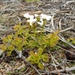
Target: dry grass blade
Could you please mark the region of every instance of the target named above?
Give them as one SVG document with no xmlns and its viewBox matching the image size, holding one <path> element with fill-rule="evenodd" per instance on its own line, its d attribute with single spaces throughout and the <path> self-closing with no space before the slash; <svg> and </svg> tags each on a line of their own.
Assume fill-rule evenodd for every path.
<svg viewBox="0 0 75 75">
<path fill-rule="evenodd" d="M 65 71 L 68 72 L 73 71 L 71 70 L 75 70 L 75 66 L 72 67 L 63 69 L 58 70 L 58 72 L 55 70 L 50 72 L 50 75 L 52 73 L 57 74 L 59 71 L 61 73 Z"/>
<path fill-rule="evenodd" d="M 60 40 L 64 42 L 65 43 L 66 43 L 71 46 L 71 47 L 75 49 L 75 46 L 67 41 L 66 42 L 65 38 L 60 35 L 58 36 L 60 36 Z"/>
</svg>

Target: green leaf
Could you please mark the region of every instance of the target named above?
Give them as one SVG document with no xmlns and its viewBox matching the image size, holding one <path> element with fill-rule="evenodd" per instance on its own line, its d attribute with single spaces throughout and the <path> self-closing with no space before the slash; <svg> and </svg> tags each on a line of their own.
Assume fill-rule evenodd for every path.
<svg viewBox="0 0 75 75">
<path fill-rule="evenodd" d="M 40 69 L 44 69 L 44 67 L 43 63 L 39 62 L 38 65 L 38 66 Z"/>
<path fill-rule="evenodd" d="M 3 43 L 7 43 L 11 41 L 13 37 L 13 34 L 9 35 L 7 35 L 7 36 L 2 38 L 3 42 Z"/>
<path fill-rule="evenodd" d="M 14 26 L 14 30 L 16 31 L 20 29 L 21 27 L 21 23 L 18 23 L 18 24 Z"/>
<path fill-rule="evenodd" d="M 27 59 L 27 61 L 29 61 L 33 64 L 38 64 L 41 59 L 39 55 L 39 54 L 32 52 L 30 52 L 30 55 Z"/>
<path fill-rule="evenodd" d="M 41 48 L 39 48 L 37 52 L 37 53 L 41 55 L 43 53 L 43 49 Z"/>
<path fill-rule="evenodd" d="M 53 47 L 58 43 L 59 39 L 58 34 L 57 36 L 58 32 L 58 31 L 53 32 L 55 33 L 49 34 L 47 36 L 47 44 L 51 47 Z M 45 39 L 45 41 L 46 41 L 46 40 Z"/>
<path fill-rule="evenodd" d="M 12 52 L 12 50 L 8 50 L 10 51 L 7 51 L 7 56 L 10 56 Z"/>
<path fill-rule="evenodd" d="M 29 40 L 28 42 L 28 46 L 32 49 L 38 46 L 37 42 L 33 40 Z"/>
<path fill-rule="evenodd" d="M 48 62 L 49 61 L 49 57 L 47 53 L 46 53 L 42 55 L 42 59 L 44 62 Z"/>
<path fill-rule="evenodd" d="M 30 63 L 35 64 L 36 62 L 35 63 L 35 59 L 34 55 L 30 55 L 27 59 L 27 61 L 32 62 Z"/>
<path fill-rule="evenodd" d="M 32 55 L 35 53 L 33 51 L 29 51 L 29 54 Z"/>
<path fill-rule="evenodd" d="M 9 44 L 11 45 L 7 45 L 7 50 L 11 50 L 11 51 L 15 49 L 13 45 Z"/>
<path fill-rule="evenodd" d="M 0 44 L 0 49 L 4 50 L 4 52 L 7 48 L 7 44 L 2 44 L 1 46 Z"/>
</svg>

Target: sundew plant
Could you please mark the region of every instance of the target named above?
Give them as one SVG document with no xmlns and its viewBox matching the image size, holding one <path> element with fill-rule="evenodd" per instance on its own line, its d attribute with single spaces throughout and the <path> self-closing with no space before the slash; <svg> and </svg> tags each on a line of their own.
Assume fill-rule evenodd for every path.
<svg viewBox="0 0 75 75">
<path fill-rule="evenodd" d="M 9 35 L 3 36 L 1 39 L 3 40 L 3 44 L 0 45 L 0 50 L 5 51 L 7 51 L 7 55 L 10 56 L 12 52 L 13 50 L 14 52 L 14 50 L 18 52 L 20 58 L 22 55 L 22 51 L 26 49 L 27 49 L 31 50 L 27 53 L 29 53 L 29 56 L 25 59 L 28 61 L 32 63 L 33 64 L 39 65 L 37 66 L 41 69 L 44 69 L 44 64 L 45 62 L 49 62 L 49 56 L 47 52 L 46 54 L 46 50 L 48 50 L 45 48 L 52 48 L 56 46 L 59 40 L 58 34 L 59 32 L 59 30 L 57 30 L 52 33 L 46 34 L 44 29 L 46 24 L 47 24 L 47 22 L 51 20 L 52 17 L 48 15 L 44 14 L 40 14 L 39 16 L 38 14 L 30 15 L 29 13 L 25 13 L 27 14 L 24 14 L 24 16 L 26 19 L 27 20 L 26 25 L 21 25 L 23 24 L 19 23 L 13 27 L 13 29 L 15 32 Z"/>
</svg>

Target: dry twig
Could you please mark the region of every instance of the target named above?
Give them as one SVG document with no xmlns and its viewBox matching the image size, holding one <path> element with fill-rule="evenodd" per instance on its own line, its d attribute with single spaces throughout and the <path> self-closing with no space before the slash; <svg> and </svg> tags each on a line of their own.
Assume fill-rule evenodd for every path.
<svg viewBox="0 0 75 75">
<path fill-rule="evenodd" d="M 49 74 L 53 73 L 57 74 L 59 72 L 61 73 L 62 72 L 69 72 L 73 70 L 75 70 L 75 66 L 72 66 L 74 67 L 62 69 L 58 70 L 58 72 L 56 70 L 54 70 L 48 73 L 51 73 Z"/>
</svg>

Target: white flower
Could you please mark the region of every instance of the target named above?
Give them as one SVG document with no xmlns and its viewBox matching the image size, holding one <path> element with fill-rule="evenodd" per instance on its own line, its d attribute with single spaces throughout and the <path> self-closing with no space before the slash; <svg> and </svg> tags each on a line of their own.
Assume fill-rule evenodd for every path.
<svg viewBox="0 0 75 75">
<path fill-rule="evenodd" d="M 25 16 L 23 17 L 29 18 L 30 18 L 30 17 L 29 13 L 27 13 L 23 15 Z"/>
<path fill-rule="evenodd" d="M 43 19 L 50 20 L 51 18 L 52 17 L 44 14 L 41 14 L 40 16 L 38 14 L 30 15 L 28 14 L 30 13 L 27 13 L 23 15 L 25 16 L 23 17 L 30 18 L 26 21 L 29 22 L 32 27 L 33 22 L 34 23 L 37 21 L 37 24 L 39 24 L 41 27 L 43 24 Z M 40 22 L 39 23 L 36 18 L 39 16 L 40 17 Z M 35 17 L 35 18 L 34 19 L 34 17 Z"/>
<path fill-rule="evenodd" d="M 36 23 L 36 18 L 35 20 L 33 15 L 29 15 L 29 13 L 27 13 L 23 15 L 25 16 L 23 17 L 30 18 L 26 21 L 29 22 L 32 27 L 32 25 L 35 21 Z"/>
<path fill-rule="evenodd" d="M 29 17 L 32 21 L 34 18 L 34 16 L 33 15 L 29 15 Z"/>
<path fill-rule="evenodd" d="M 24 17 L 31 19 L 35 18 L 34 17 L 33 15 L 29 15 L 29 13 L 25 13 L 27 14 L 24 14 Z"/>
<path fill-rule="evenodd" d="M 43 21 L 39 21 L 41 22 L 37 22 L 41 27 L 43 25 Z"/>
<path fill-rule="evenodd" d="M 34 18 L 27 20 L 27 22 L 29 22 L 32 27 L 32 24 L 36 22 L 36 19 L 32 19 Z"/>
<path fill-rule="evenodd" d="M 51 16 L 47 16 L 47 18 L 45 19 L 50 20 L 51 18 Z"/>
<path fill-rule="evenodd" d="M 48 20 L 52 19 L 51 18 L 51 16 L 43 14 L 42 15 L 41 13 L 40 18 Z"/>
<path fill-rule="evenodd" d="M 35 18 L 36 17 L 40 16 L 38 14 L 34 14 Z"/>
</svg>

